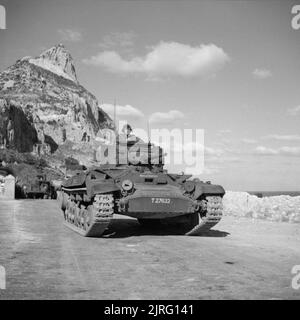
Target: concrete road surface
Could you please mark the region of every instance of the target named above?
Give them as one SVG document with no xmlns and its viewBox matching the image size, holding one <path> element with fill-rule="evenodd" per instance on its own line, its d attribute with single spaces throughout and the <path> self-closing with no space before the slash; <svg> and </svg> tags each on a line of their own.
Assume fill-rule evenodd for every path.
<svg viewBox="0 0 300 320">
<path fill-rule="evenodd" d="M 26 200 L 22 201 L 0 201 L 0 264 L 6 269 L 6 290 L 0 290 L 0 299 L 212 299 L 300 299 L 300 290 L 293 289 L 291 285 L 293 276 L 291 270 L 294 265 L 300 265 L 300 224 L 279 223 L 241 218 L 225 217 L 210 233 L 202 237 L 192 237 L 171 235 L 162 230 L 158 231 L 144 229 L 133 219 L 116 216 L 110 229 L 111 235 L 104 238 L 84 238 L 63 226 L 62 215 L 55 200 Z"/>
</svg>

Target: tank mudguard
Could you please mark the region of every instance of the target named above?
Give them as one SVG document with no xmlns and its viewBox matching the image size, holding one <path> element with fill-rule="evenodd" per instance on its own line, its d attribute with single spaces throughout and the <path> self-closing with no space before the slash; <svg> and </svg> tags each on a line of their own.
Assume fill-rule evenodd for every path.
<svg viewBox="0 0 300 320">
<path fill-rule="evenodd" d="M 86 186 L 87 190 L 87 194 L 89 197 L 93 197 L 94 195 L 99 194 L 112 193 L 120 190 L 118 186 L 111 181 L 105 182 L 107 181 L 94 181 L 96 182 L 88 183 L 88 181 Z"/>
<path fill-rule="evenodd" d="M 76 187 L 83 186 L 85 182 L 86 176 L 86 174 L 84 173 L 79 174 L 75 175 L 68 179 L 63 182 L 62 185 L 64 187 Z"/>
<path fill-rule="evenodd" d="M 209 184 L 203 183 L 197 183 L 196 186 L 195 191 L 194 198 L 197 199 L 202 195 L 217 195 L 224 196 L 225 192 L 224 188 L 222 186 L 218 185 Z"/>
</svg>

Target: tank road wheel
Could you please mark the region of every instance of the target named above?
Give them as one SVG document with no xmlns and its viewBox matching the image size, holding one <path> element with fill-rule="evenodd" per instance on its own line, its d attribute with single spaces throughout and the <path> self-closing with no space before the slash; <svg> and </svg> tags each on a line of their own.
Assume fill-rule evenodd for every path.
<svg viewBox="0 0 300 320">
<path fill-rule="evenodd" d="M 80 208 L 79 218 L 80 220 L 80 227 L 84 229 L 84 224 L 85 210 L 86 210 L 84 205 L 81 205 Z"/>
<path fill-rule="evenodd" d="M 74 204 L 74 224 L 79 227 L 80 227 L 80 218 L 79 213 L 80 215 L 80 209 L 77 204 Z"/>
<path fill-rule="evenodd" d="M 194 236 L 200 235 L 208 231 L 220 221 L 222 217 L 223 208 L 222 201 L 222 197 L 218 196 L 208 196 L 204 201 L 203 199 L 201 203 L 202 213 L 195 213 L 190 215 L 190 226 L 193 226 L 184 234 Z"/>
<path fill-rule="evenodd" d="M 91 205 L 84 211 L 86 211 L 85 213 L 84 222 L 85 230 L 89 230 L 90 227 L 94 218 L 93 211 L 93 206 Z"/>
<path fill-rule="evenodd" d="M 70 212 L 69 210 L 70 214 L 70 219 L 71 223 L 74 223 L 74 216 L 75 218 L 74 211 L 74 204 L 71 200 L 70 207 Z"/>
<path fill-rule="evenodd" d="M 74 205 L 71 199 L 69 197 L 67 205 L 67 210 L 66 208 L 67 212 L 68 222 L 73 223 L 74 219 Z"/>
<path fill-rule="evenodd" d="M 64 192 L 62 192 L 61 199 L 61 208 L 64 212 L 66 209 L 69 196 Z"/>
<path fill-rule="evenodd" d="M 66 202 L 65 213 L 66 221 L 69 221 L 70 222 L 71 218 L 70 220 L 70 215 L 71 215 L 70 211 L 71 205 L 70 200 L 69 198 Z"/>
<path fill-rule="evenodd" d="M 67 206 L 67 196 L 64 192 L 63 194 L 62 192 L 60 202 L 61 210 L 63 211 L 63 215 L 65 220 L 67 219 L 67 214 L 66 210 Z"/>
</svg>

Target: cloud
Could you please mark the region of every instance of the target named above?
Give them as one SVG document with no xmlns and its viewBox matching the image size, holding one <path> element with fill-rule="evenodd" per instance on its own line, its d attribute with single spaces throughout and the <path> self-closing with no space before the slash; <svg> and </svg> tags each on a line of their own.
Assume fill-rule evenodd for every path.
<svg viewBox="0 0 300 320">
<path fill-rule="evenodd" d="M 246 144 L 252 144 L 257 143 L 257 140 L 253 139 L 249 139 L 245 138 L 246 139 L 242 139 L 241 141 Z"/>
<path fill-rule="evenodd" d="M 223 129 L 225 130 L 219 130 L 218 133 L 223 134 L 227 134 L 232 133 L 232 130 L 228 129 Z"/>
<path fill-rule="evenodd" d="M 205 157 L 206 156 L 211 156 L 216 157 L 218 158 L 224 154 L 224 150 L 223 150 L 219 148 L 208 147 L 198 143 L 192 142 L 187 143 L 182 145 L 182 150 L 184 150 L 186 152 L 199 152 L 197 153 L 204 152 Z"/>
<path fill-rule="evenodd" d="M 262 146 L 258 146 L 254 151 L 254 153 L 261 155 L 277 155 L 296 156 L 300 156 L 300 147 L 294 147 L 284 146 L 277 149 L 269 148 Z"/>
<path fill-rule="evenodd" d="M 149 119 L 150 124 L 151 123 L 164 124 L 168 124 L 172 123 L 177 120 L 180 120 L 184 118 L 184 114 L 181 112 L 177 110 L 171 110 L 169 111 L 164 113 L 162 112 L 156 112 L 151 115 Z"/>
<path fill-rule="evenodd" d="M 288 114 L 292 116 L 296 116 L 296 115 L 300 114 L 300 105 L 295 107 L 294 107 L 287 110 Z"/>
<path fill-rule="evenodd" d="M 282 141 L 300 141 L 300 135 L 284 135 L 272 134 L 270 135 L 265 136 L 262 138 L 266 139 L 270 139 Z"/>
<path fill-rule="evenodd" d="M 224 152 L 223 150 L 219 148 L 205 147 L 204 151 L 205 153 L 205 155 L 210 156 L 220 157 Z"/>
<path fill-rule="evenodd" d="M 296 156 L 300 156 L 300 147 L 283 147 L 281 148 L 280 149 L 280 153 L 282 154 Z"/>
<path fill-rule="evenodd" d="M 61 38 L 63 41 L 74 42 L 78 42 L 82 40 L 82 36 L 81 32 L 75 30 L 69 29 L 59 29 L 58 32 L 60 34 Z"/>
<path fill-rule="evenodd" d="M 172 144 L 164 142 L 162 144 L 158 142 L 155 142 L 158 144 L 162 146 L 163 144 L 163 148 L 166 150 L 170 148 L 172 151 L 180 153 L 182 152 L 186 152 L 190 154 L 195 152 L 200 153 L 200 152 L 203 153 L 205 152 L 205 147 L 201 144 L 195 142 L 183 143 L 182 142 L 175 139 L 170 143 Z"/>
<path fill-rule="evenodd" d="M 217 130 L 219 131 L 215 134 L 219 137 L 223 137 L 233 132 L 231 131 L 233 130 L 228 129 L 225 129 L 221 130 Z M 225 139 L 224 140 L 225 142 Z"/>
<path fill-rule="evenodd" d="M 158 145 L 159 145 L 166 150 L 170 149 L 171 151 L 176 152 L 182 152 L 193 153 L 197 152 L 197 154 L 202 153 L 206 156 L 210 156 L 210 160 L 211 160 L 213 156 L 213 159 L 221 157 L 224 153 L 223 149 L 204 146 L 203 144 L 196 142 L 191 141 L 187 143 L 183 143 L 183 141 L 175 139 L 170 142 L 163 141 L 159 141 L 154 139 L 151 139 L 152 142 Z"/>
<path fill-rule="evenodd" d="M 257 79 L 264 79 L 268 78 L 272 76 L 272 72 L 270 70 L 266 69 L 257 69 L 259 68 L 255 69 L 252 73 L 253 77 Z"/>
<path fill-rule="evenodd" d="M 102 42 L 99 43 L 99 47 L 103 48 L 104 49 L 109 49 L 117 47 L 128 48 L 133 46 L 134 45 L 134 41 L 137 36 L 134 32 L 130 31 L 131 32 L 112 32 L 104 36 Z"/>
<path fill-rule="evenodd" d="M 216 174 L 220 172 L 221 168 L 217 167 L 209 167 L 205 166 L 202 174 L 206 174 L 207 175 L 212 174 Z"/>
<path fill-rule="evenodd" d="M 130 105 L 123 105 L 125 106 L 120 105 L 116 105 L 116 116 L 117 120 L 138 120 L 144 117 L 144 115 L 141 111 L 134 107 Z M 99 107 L 102 109 L 113 119 L 114 117 L 114 105 L 112 104 L 103 104 Z"/>
<path fill-rule="evenodd" d="M 137 56 L 126 60 L 122 58 L 118 52 L 114 51 L 104 51 L 88 59 L 84 59 L 83 62 L 88 65 L 98 66 L 103 68 L 112 73 L 133 74 L 143 74 L 147 75 L 149 79 L 159 79 L 172 76 L 192 77 L 193 76 L 209 76 L 213 75 L 229 61 L 229 58 L 222 48 L 218 47 L 214 44 L 202 45 L 194 47 L 176 42 L 160 42 L 155 46 L 151 47 L 149 52 L 143 57 Z"/>
<path fill-rule="evenodd" d="M 256 146 L 255 153 L 262 155 L 276 155 L 278 154 L 278 150 L 273 149 L 263 146 L 258 146 L 257 148 Z"/>
<path fill-rule="evenodd" d="M 206 157 L 207 163 L 216 164 L 222 165 L 226 163 L 237 163 L 242 162 L 242 158 L 241 157 L 233 156 L 229 154 L 222 153 L 220 156 L 210 157 Z"/>
</svg>

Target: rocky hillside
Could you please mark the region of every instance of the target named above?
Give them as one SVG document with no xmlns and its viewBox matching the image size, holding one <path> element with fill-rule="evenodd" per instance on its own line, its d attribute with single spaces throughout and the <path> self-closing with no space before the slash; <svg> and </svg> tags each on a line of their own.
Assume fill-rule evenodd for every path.
<svg viewBox="0 0 300 320">
<path fill-rule="evenodd" d="M 25 57 L 19 60 L 12 66 L 0 73 L 0 147 L 13 149 L 19 152 L 32 152 L 39 155 L 44 154 L 52 154 L 61 146 L 67 143 L 87 145 L 92 142 L 100 128 L 113 128 L 113 122 L 109 117 L 99 106 L 96 98 L 78 82 L 73 58 L 63 45 L 57 45 L 35 58 Z"/>
</svg>

